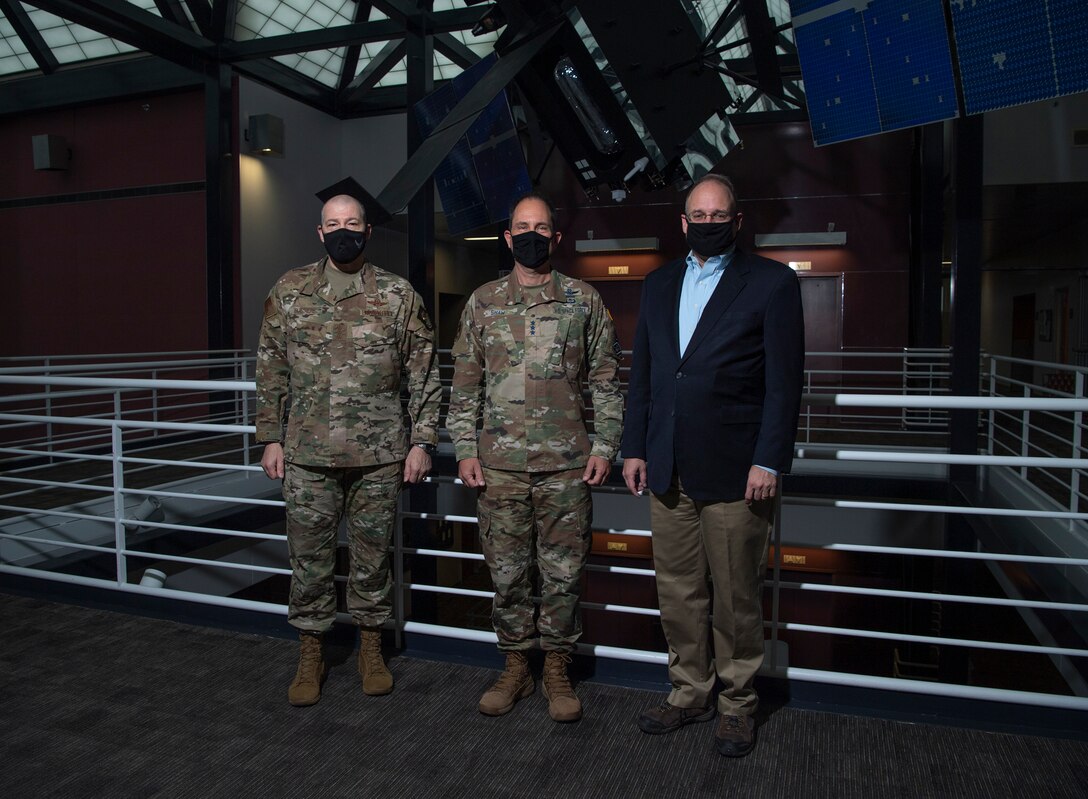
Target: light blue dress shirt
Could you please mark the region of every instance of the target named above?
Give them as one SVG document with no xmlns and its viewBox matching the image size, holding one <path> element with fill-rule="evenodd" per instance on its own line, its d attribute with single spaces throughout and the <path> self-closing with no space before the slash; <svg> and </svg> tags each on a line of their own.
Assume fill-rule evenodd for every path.
<svg viewBox="0 0 1088 799">
<path fill-rule="evenodd" d="M 683 356 L 690 341 L 703 311 L 717 286 L 726 267 L 732 260 L 734 252 L 732 248 L 724 254 L 707 258 L 701 268 L 693 252 L 689 252 L 682 285 L 678 318 L 680 355 Z"/>
<path fill-rule="evenodd" d="M 719 283 L 724 271 L 732 263 L 735 248 L 730 248 L 726 253 L 708 258 L 701 267 L 692 252 L 688 253 L 681 291 L 678 319 L 678 327 L 680 355 L 683 356 L 689 344 L 702 313 Z M 776 470 L 763 466 L 758 467 L 776 476 Z"/>
</svg>

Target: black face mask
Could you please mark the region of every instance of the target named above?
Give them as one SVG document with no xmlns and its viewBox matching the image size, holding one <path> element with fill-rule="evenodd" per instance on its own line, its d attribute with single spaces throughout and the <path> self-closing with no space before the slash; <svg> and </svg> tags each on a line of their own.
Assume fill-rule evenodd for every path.
<svg viewBox="0 0 1088 799">
<path fill-rule="evenodd" d="M 324 246 L 330 258 L 337 264 L 348 264 L 355 260 L 363 251 L 366 243 L 365 234 L 361 231 L 355 231 L 344 228 L 339 228 L 331 231 L 324 233 Z"/>
<path fill-rule="evenodd" d="M 689 247 L 696 253 L 704 258 L 714 257 L 723 254 L 733 245 L 735 238 L 735 225 L 731 222 L 725 222 L 687 223 L 686 239 Z"/>
<path fill-rule="evenodd" d="M 512 251 L 514 259 L 522 265 L 530 269 L 535 269 L 547 261 L 549 257 L 551 238 L 533 231 L 512 235 Z"/>
</svg>

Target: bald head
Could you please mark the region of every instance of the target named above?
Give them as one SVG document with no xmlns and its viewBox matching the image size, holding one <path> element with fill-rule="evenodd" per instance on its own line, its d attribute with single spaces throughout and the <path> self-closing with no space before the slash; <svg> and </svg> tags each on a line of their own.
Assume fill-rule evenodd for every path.
<svg viewBox="0 0 1088 799">
<path fill-rule="evenodd" d="M 358 226 L 351 228 L 358 230 L 366 227 L 366 215 L 364 207 L 358 200 L 348 194 L 341 194 L 331 198 L 323 205 L 321 213 L 321 230 L 331 229 L 327 226 L 327 221 L 331 219 L 348 220 L 354 220 L 358 222 Z"/>
</svg>

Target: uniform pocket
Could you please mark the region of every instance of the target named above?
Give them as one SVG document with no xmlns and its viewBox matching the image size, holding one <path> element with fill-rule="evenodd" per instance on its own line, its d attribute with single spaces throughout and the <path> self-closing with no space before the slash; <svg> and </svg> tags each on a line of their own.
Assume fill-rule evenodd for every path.
<svg viewBox="0 0 1088 799">
<path fill-rule="evenodd" d="M 482 337 L 488 371 L 492 375 L 502 373 L 505 369 L 519 366 L 523 357 L 523 345 L 519 344 L 510 320 L 503 317 L 498 317 L 485 324 Z"/>
<path fill-rule="evenodd" d="M 490 512 L 482 503 L 478 503 L 477 511 L 479 534 L 482 541 L 490 541 L 491 516 Z"/>
<path fill-rule="evenodd" d="M 570 377 L 572 373 L 575 378 L 580 371 L 583 356 L 580 342 L 577 338 L 570 340 L 570 333 L 572 326 L 571 319 L 561 316 L 556 318 L 532 319 L 528 321 L 530 328 L 530 338 L 535 346 L 536 353 L 547 375 L 553 377 Z"/>
<path fill-rule="evenodd" d="M 395 327 L 389 324 L 368 322 L 352 326 L 351 330 L 355 351 L 360 387 L 362 393 L 381 393 L 395 390 L 399 384 L 400 362 Z"/>
<path fill-rule="evenodd" d="M 287 343 L 287 354 L 289 363 L 293 366 L 297 364 L 308 364 L 312 366 L 319 364 L 331 338 L 331 332 L 327 325 L 319 323 L 304 323 L 293 326 L 289 335 Z"/>
<path fill-rule="evenodd" d="M 324 484 L 328 472 L 318 467 L 306 466 L 288 461 L 285 465 L 285 472 L 283 484 L 283 494 L 288 501 L 297 504 L 307 505 L 313 502 L 316 496 L 324 492 Z"/>
</svg>

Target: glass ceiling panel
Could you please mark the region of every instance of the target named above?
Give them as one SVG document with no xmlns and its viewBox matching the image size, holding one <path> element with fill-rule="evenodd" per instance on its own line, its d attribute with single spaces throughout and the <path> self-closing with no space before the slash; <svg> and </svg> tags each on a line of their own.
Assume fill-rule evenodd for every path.
<svg viewBox="0 0 1088 799">
<path fill-rule="evenodd" d="M 241 41 L 351 24 L 356 8 L 356 0 L 241 0 L 237 9 L 234 39 Z M 315 64 L 324 63 L 329 59 L 318 56 L 305 59 Z M 282 56 L 275 59 L 290 66 L 290 60 L 299 56 Z"/>
<path fill-rule="evenodd" d="M 356 6 L 354 0 L 242 0 L 238 7 L 234 36 L 237 41 L 271 37 L 310 30 L 351 24 Z M 329 87 L 337 86 L 345 51 L 345 47 L 274 56 L 275 61 Z"/>
<path fill-rule="evenodd" d="M 37 65 L 7 19 L 0 14 L 0 75 L 6 75 L 36 69 Z"/>
<path fill-rule="evenodd" d="M 401 85 L 406 84 L 406 58 L 403 58 L 377 83 L 377 87 Z"/>
<path fill-rule="evenodd" d="M 351 24 L 357 7 L 356 0 L 239 0 L 233 38 L 241 41 Z M 23 8 L 59 63 L 68 64 L 133 52 L 136 48 L 22 2 Z M 276 61 L 329 87 L 337 87 L 346 49 L 342 47 L 274 57 Z M 0 13 L 0 77 L 35 70 L 37 65 L 7 19 Z M 730 5 L 731 0 L 681 0 L 700 35 L 704 36 Z M 493 51 L 499 31 L 476 36 L 465 30 L 449 34 L 482 59 Z M 464 70 L 436 49 L 433 76 L 436 81 L 450 80 Z M 727 29 L 720 30 L 714 46 L 722 46 L 746 37 L 743 16 L 737 15 L 737 22 Z M 374 42 L 361 45 L 356 75 L 362 72 L 381 51 L 385 42 Z M 376 84 L 381 87 L 403 85 L 406 81 L 406 61 L 402 60 Z M 768 11 L 777 24 L 784 24 L 790 20 L 789 0 L 767 0 Z M 125 0 L 130 5 L 162 18 L 154 0 Z M 442 12 L 462 8 L 463 0 L 433 0 L 434 12 Z M 723 58 L 742 58 L 751 55 L 750 45 L 744 44 L 723 53 Z M 723 75 L 723 80 L 740 100 L 752 94 L 752 88 L 739 86 Z M 373 21 L 388 19 L 380 10 L 372 8 L 367 19 Z M 781 31 L 788 41 L 793 42 L 792 28 Z M 192 20 L 188 8 L 182 3 L 187 19 Z"/>
<path fill-rule="evenodd" d="M 23 3 L 22 7 L 26 13 L 31 24 L 36 28 L 56 59 L 61 64 L 68 64 L 132 52 L 137 48 Z M 7 19 L 0 14 L 0 76 L 37 69 L 37 65 Z M 126 0 L 133 6 L 161 17 L 153 0 Z"/>
</svg>

